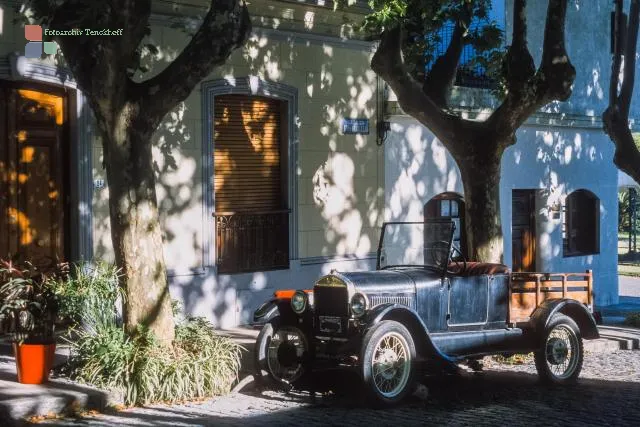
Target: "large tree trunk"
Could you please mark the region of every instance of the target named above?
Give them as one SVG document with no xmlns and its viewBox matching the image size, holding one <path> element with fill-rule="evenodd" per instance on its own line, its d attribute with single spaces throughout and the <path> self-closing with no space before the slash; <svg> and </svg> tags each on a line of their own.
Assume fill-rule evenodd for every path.
<svg viewBox="0 0 640 427">
<path fill-rule="evenodd" d="M 483 153 L 466 157 L 458 161 L 463 183 L 465 207 L 465 225 L 467 248 L 469 248 L 469 259 L 473 261 L 497 263 L 503 263 L 503 236 L 501 224 L 500 205 L 500 161 L 503 149 L 496 153 Z"/>
<path fill-rule="evenodd" d="M 153 125 L 145 123 L 137 115 L 139 106 L 125 106 L 120 113 L 102 130 L 110 195 L 109 200 L 112 239 L 117 265 L 123 269 L 122 281 L 128 297 L 124 306 L 124 313 L 126 329 L 131 334 L 135 333 L 138 325 L 147 326 L 162 343 L 170 343 L 175 336 L 170 297 L 163 254 L 163 242 L 155 189 L 155 172 L 153 168 L 152 143 Z"/>
</svg>

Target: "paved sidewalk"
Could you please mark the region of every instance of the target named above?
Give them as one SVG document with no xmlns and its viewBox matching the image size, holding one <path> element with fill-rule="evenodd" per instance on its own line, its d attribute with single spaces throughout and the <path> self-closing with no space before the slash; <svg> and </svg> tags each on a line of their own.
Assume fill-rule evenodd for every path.
<svg viewBox="0 0 640 427">
<path fill-rule="evenodd" d="M 619 276 L 619 296 L 627 298 L 640 298 L 640 277 Z M 637 302 L 640 304 L 640 301 Z"/>
<path fill-rule="evenodd" d="M 640 277 L 619 276 L 619 304 L 600 307 L 595 308 L 601 312 L 605 324 L 620 325 L 628 314 L 633 313 L 640 312 Z"/>
<path fill-rule="evenodd" d="M 539 383 L 532 363 L 521 365 L 490 364 L 485 373 L 427 379 L 424 383 L 429 391 L 419 398 L 413 397 L 397 407 L 381 410 L 372 410 L 363 400 L 357 376 L 343 374 L 324 375 L 323 380 L 336 382 L 332 394 L 313 396 L 307 392 L 282 393 L 268 390 L 245 391 L 198 404 L 136 408 L 111 414 L 85 418 L 47 421 L 44 425 L 96 427 L 117 426 L 261 426 L 383 426 L 487 426 L 508 425 L 512 427 L 548 425 L 573 426 L 635 426 L 640 418 L 640 407 L 637 400 L 640 392 L 640 357 L 634 351 L 621 351 L 602 357 L 597 354 L 586 354 L 583 373 L 578 384 L 571 388 L 546 387 Z"/>
<path fill-rule="evenodd" d="M 6 345 L 0 345 L 0 426 L 9 427 L 20 425 L 19 421 L 32 416 L 67 413 L 82 409 L 102 411 L 111 403 L 115 403 L 109 393 L 92 387 L 82 385 L 60 378 L 52 378 L 47 384 L 41 385 L 22 384 L 18 382 L 15 363 L 11 347 Z M 56 352 L 57 363 L 63 361 L 66 357 L 64 347 Z"/>
</svg>

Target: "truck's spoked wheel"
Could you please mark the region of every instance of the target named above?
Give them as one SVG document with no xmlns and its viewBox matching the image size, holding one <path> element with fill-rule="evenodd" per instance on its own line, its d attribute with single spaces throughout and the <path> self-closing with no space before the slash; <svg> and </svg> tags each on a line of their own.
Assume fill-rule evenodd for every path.
<svg viewBox="0 0 640 427">
<path fill-rule="evenodd" d="M 549 368 L 554 375 L 559 378 L 567 377 L 574 371 L 577 360 L 575 356 L 575 349 L 578 345 L 576 335 L 565 325 L 561 325 L 553 329 L 547 340 L 545 350 L 546 354 L 546 358 Z"/>
<path fill-rule="evenodd" d="M 382 321 L 371 329 L 365 336 L 362 359 L 363 379 L 370 397 L 375 403 L 386 405 L 397 403 L 409 393 L 413 391 L 415 384 L 415 369 L 413 365 L 416 357 L 416 350 L 411 334 L 402 324 L 394 321 Z"/>
<path fill-rule="evenodd" d="M 565 384 L 575 382 L 580 373 L 583 362 L 583 346 L 579 328 L 572 319 L 564 315 L 556 314 L 550 321 L 546 333 L 546 337 L 542 348 L 534 353 L 536 366 L 538 372 L 542 380 L 548 382 L 558 384 Z"/>
<path fill-rule="evenodd" d="M 387 397 L 393 397 L 399 394 L 405 387 L 409 377 L 410 369 L 410 357 L 408 353 L 408 345 L 400 335 L 393 333 L 384 336 L 380 339 L 374 351 L 374 357 L 372 363 L 374 382 L 380 393 Z"/>
<path fill-rule="evenodd" d="M 283 327 L 276 330 L 271 337 L 267 349 L 267 363 L 269 373 L 277 380 L 283 381 L 290 384 L 300 378 L 304 370 L 302 361 L 305 353 L 308 349 L 307 341 L 303 333 L 298 328 L 292 327 Z"/>
</svg>

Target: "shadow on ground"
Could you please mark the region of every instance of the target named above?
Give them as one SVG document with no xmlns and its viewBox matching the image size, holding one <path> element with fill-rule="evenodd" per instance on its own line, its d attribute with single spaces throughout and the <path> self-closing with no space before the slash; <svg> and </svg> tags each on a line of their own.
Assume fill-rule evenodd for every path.
<svg viewBox="0 0 640 427">
<path fill-rule="evenodd" d="M 308 391 L 284 393 L 267 390 L 252 390 L 201 405 L 156 408 L 119 412 L 110 416 L 79 420 L 67 425 L 85 425 L 98 426 L 115 424 L 149 426 L 165 425 L 178 426 L 217 426 L 236 425 L 240 426 L 303 425 L 359 425 L 363 426 L 392 425 L 492 425 L 635 425 L 640 415 L 640 407 L 637 400 L 640 395 L 640 383 L 585 380 L 572 387 L 550 387 L 541 385 L 535 375 L 487 371 L 480 374 L 467 374 L 426 379 L 425 383 L 429 390 L 428 398 L 421 400 L 413 397 L 397 407 L 376 411 L 365 404 L 356 376 L 339 373 L 323 374 L 320 380 L 323 386 L 332 383 L 333 394 L 312 396 Z"/>
</svg>

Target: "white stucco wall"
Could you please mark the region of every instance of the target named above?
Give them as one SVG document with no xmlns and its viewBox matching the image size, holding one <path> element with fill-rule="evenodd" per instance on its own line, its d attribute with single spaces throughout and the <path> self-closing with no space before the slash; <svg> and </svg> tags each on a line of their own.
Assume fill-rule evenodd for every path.
<svg viewBox="0 0 640 427">
<path fill-rule="evenodd" d="M 505 245 L 504 252 L 505 264 L 511 266 L 511 201 L 512 189 L 539 189 L 536 205 L 537 258 L 535 268 L 539 271 L 562 272 L 582 272 L 591 268 L 594 272 L 594 290 L 597 306 L 618 303 L 617 257 L 617 171 L 612 162 L 613 150 L 607 136 L 598 128 L 525 125 L 517 133 L 517 143 L 505 151 L 502 161 L 502 176 L 500 185 L 501 215 Z M 389 221 L 421 221 L 423 217 L 423 206 L 434 196 L 447 190 L 463 194 L 459 170 L 453 158 L 429 130 L 408 116 L 393 116 L 392 130 L 385 144 L 385 200 L 386 204 L 385 219 Z M 562 204 L 569 193 L 580 188 L 591 190 L 600 200 L 600 254 L 585 256 L 563 257 L 561 219 L 553 219 L 548 208 L 558 202 Z"/>
<path fill-rule="evenodd" d="M 637 187 L 640 185 L 636 181 L 627 174 L 621 171 L 619 171 L 618 176 L 618 187 Z"/>
</svg>

